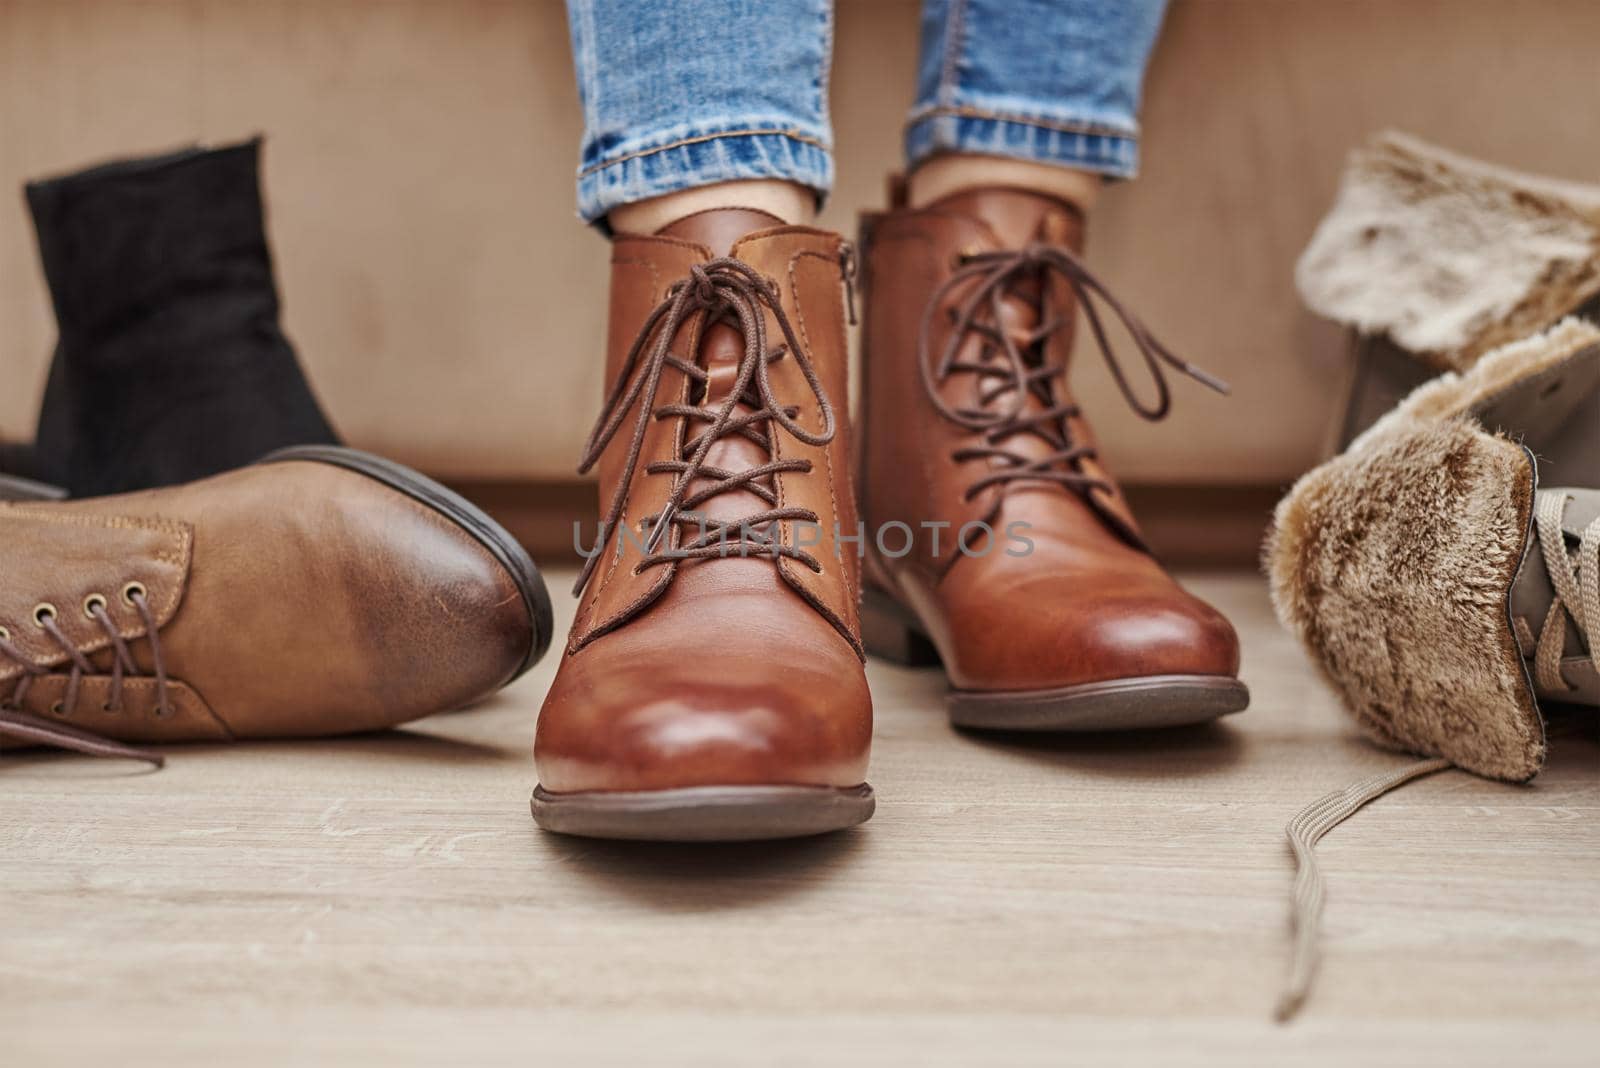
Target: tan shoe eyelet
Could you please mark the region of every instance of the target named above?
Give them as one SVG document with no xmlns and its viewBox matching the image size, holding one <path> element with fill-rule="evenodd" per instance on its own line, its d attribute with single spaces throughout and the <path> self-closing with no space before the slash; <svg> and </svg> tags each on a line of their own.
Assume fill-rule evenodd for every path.
<svg viewBox="0 0 1600 1068">
<path fill-rule="evenodd" d="M 83 609 L 85 616 L 91 619 L 95 619 L 98 612 L 105 612 L 108 603 L 105 596 L 97 593 L 93 593 L 84 598 Z"/>
<path fill-rule="evenodd" d="M 133 581 L 124 585 L 121 592 L 121 598 L 126 605 L 135 606 L 135 597 L 144 598 L 148 596 L 146 587 L 141 582 Z"/>
<path fill-rule="evenodd" d="M 47 602 L 42 602 L 33 608 L 33 618 L 36 625 L 43 627 L 47 621 L 54 621 L 58 615 L 57 610 L 54 605 Z"/>
<path fill-rule="evenodd" d="M 11 633 L 8 628 L 0 625 L 0 640 L 7 641 L 11 640 Z"/>
<path fill-rule="evenodd" d="M 62 701 L 58 700 L 51 704 L 49 710 L 53 715 L 60 716 L 65 716 L 65 708 Z"/>
</svg>

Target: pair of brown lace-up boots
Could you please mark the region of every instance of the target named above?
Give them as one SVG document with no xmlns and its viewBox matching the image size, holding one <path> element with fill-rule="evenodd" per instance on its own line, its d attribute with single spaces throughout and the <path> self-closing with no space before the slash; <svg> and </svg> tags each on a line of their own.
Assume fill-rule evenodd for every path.
<svg viewBox="0 0 1600 1068">
<path fill-rule="evenodd" d="M 967 728 L 1073 731 L 1167 726 L 1208 720 L 1246 707 L 1235 632 L 1220 614 L 1184 591 L 1151 555 L 1065 381 L 1076 316 L 1082 311 L 1130 405 L 1152 421 L 1168 411 L 1167 367 L 1219 385 L 1166 350 L 1082 265 L 1083 216 L 1070 205 L 1029 191 L 999 188 L 959 193 L 922 209 L 899 207 L 864 220 L 861 257 L 864 395 L 853 432 L 847 406 L 847 299 L 853 313 L 857 253 L 837 235 L 738 208 L 693 214 L 652 235 L 619 235 L 614 243 L 607 373 L 614 383 L 581 465 L 598 472 L 604 519 L 579 582 L 579 612 L 538 725 L 535 819 L 550 830 L 593 836 L 690 840 L 780 837 L 830 831 L 867 820 L 875 804 L 866 776 L 873 717 L 863 661 L 869 651 L 906 663 L 944 664 L 951 720 Z M 1107 312 L 1118 318 L 1156 385 L 1153 405 L 1138 399 L 1108 341 Z"/>
</svg>

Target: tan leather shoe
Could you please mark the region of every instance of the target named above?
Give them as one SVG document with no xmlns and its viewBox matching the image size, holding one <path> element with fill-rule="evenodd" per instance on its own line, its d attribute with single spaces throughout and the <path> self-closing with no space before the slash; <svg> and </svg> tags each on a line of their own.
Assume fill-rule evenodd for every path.
<svg viewBox="0 0 1600 1068">
<path fill-rule="evenodd" d="M 475 701 L 498 689 L 533 664 L 550 641 L 549 599 L 532 561 L 501 527 L 453 492 L 394 463 L 339 447 L 305 447 L 280 452 L 260 464 L 186 485 L 98 499 L 0 505 L 0 722 L 0 744 L 43 743 L 94 753 L 158 758 L 115 742 L 154 743 L 318 736 L 384 728 Z"/>
<path fill-rule="evenodd" d="M 597 467 L 606 538 L 580 578 L 581 602 L 562 663 L 539 718 L 535 752 L 541 782 L 532 800 L 533 817 L 547 830 L 602 837 L 708 841 L 781 837 L 836 830 L 869 818 L 874 799 L 865 779 L 872 722 L 858 627 L 859 554 L 834 536 L 856 532 L 845 431 L 847 374 L 841 278 L 849 248 L 835 235 L 742 209 L 690 215 L 653 236 L 621 235 L 614 240 L 608 375 L 615 381 L 581 467 Z"/>
<path fill-rule="evenodd" d="M 922 210 L 899 209 L 863 220 L 864 326 L 861 477 L 868 538 L 863 630 L 872 651 L 906 662 L 942 662 L 952 685 L 948 703 L 953 722 L 967 727 L 1045 730 L 1094 730 L 1172 725 L 1207 720 L 1246 707 L 1235 632 L 1220 614 L 1182 589 L 1149 553 L 1120 489 L 1097 457 L 1094 436 L 1065 383 L 1077 306 L 1088 294 L 1098 298 L 1089 320 L 1129 403 L 1145 418 L 1161 419 L 1169 406 L 1163 367 L 1173 367 L 1221 389 L 1220 384 L 1170 354 L 1094 280 L 1079 260 L 1083 233 L 1080 213 L 1061 201 L 1017 189 L 958 193 Z M 1157 403 L 1148 407 L 1132 392 L 1105 337 L 1106 309 L 1120 317 L 1156 383 Z"/>
</svg>

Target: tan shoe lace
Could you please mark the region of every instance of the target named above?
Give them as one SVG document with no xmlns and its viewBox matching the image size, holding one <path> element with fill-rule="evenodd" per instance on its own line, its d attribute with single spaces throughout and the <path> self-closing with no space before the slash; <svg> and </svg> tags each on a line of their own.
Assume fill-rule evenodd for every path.
<svg viewBox="0 0 1600 1068">
<path fill-rule="evenodd" d="M 1325 887 L 1314 849 L 1323 836 L 1370 801 L 1414 779 L 1452 767 L 1450 761 L 1436 757 L 1372 777 L 1318 799 L 1293 817 L 1286 830 L 1297 868 L 1292 897 L 1291 922 L 1294 938 L 1290 970 L 1276 1013 L 1280 1021 L 1292 1017 L 1306 1001 L 1319 956 L 1318 937 Z M 1600 518 L 1589 524 L 1582 532 L 1574 552 L 1569 549 L 1562 524 L 1571 495 L 1557 492 L 1539 493 L 1534 516 L 1540 549 L 1556 593 L 1538 636 L 1534 660 L 1535 681 L 1543 692 L 1555 694 L 1571 689 L 1560 671 L 1564 648 L 1566 618 L 1571 618 L 1591 659 L 1600 670 L 1600 653 L 1592 639 L 1600 622 Z"/>
<path fill-rule="evenodd" d="M 0 736 L 61 748 L 90 755 L 139 759 L 160 767 L 165 761 L 160 754 L 107 739 L 87 730 L 22 711 L 21 707 L 36 679 L 54 673 L 39 666 L 0 629 L 0 654 L 21 666 L 23 672 L 8 698 L 0 704 Z M 33 620 L 67 655 L 67 688 L 63 698 L 51 708 L 55 715 L 72 715 L 78 708 L 83 677 L 102 674 L 59 628 L 53 609 L 41 604 Z M 122 712 L 124 679 L 138 676 L 138 669 L 127 645 L 105 608 L 104 598 L 90 598 L 84 610 L 105 632 L 113 649 L 110 695 L 103 709 L 109 713 Z M 164 718 L 171 714 L 168 682 L 156 624 L 143 592 L 134 587 L 124 593 L 124 599 L 137 611 L 145 627 L 145 638 L 149 644 L 158 702 L 156 716 Z"/>
<path fill-rule="evenodd" d="M 1534 660 L 1535 679 L 1542 692 L 1554 695 L 1572 689 L 1561 674 L 1567 617 L 1571 619 L 1597 671 L 1600 671 L 1600 645 L 1593 640 L 1600 629 L 1600 518 L 1589 524 L 1581 534 L 1574 555 L 1568 551 L 1562 523 L 1571 496 L 1560 492 L 1539 493 L 1535 516 L 1539 545 L 1556 594 L 1538 635 Z"/>
<path fill-rule="evenodd" d="M 1286 833 L 1296 864 L 1290 920 L 1293 939 L 1290 969 L 1275 1012 L 1277 1020 L 1287 1021 L 1304 1006 L 1320 956 L 1319 931 L 1325 896 L 1325 881 L 1316 857 L 1315 845 L 1330 831 L 1368 803 L 1412 780 L 1453 767 L 1448 759 L 1432 758 L 1373 776 L 1319 798 L 1296 815 L 1287 826 Z"/>
<path fill-rule="evenodd" d="M 791 558 L 820 573 L 822 565 L 806 551 L 783 543 L 773 524 L 785 520 L 818 522 L 817 512 L 797 507 L 779 507 L 774 475 L 786 472 L 805 473 L 813 469 L 810 460 L 778 458 L 773 435 L 779 429 L 806 445 L 826 445 L 835 435 L 835 414 L 810 360 L 783 309 L 778 286 L 741 261 L 726 256 L 690 267 L 690 276 L 675 283 L 646 320 L 631 347 L 586 445 L 578 472 L 586 473 L 597 463 L 631 411 L 637 410 L 630 445 L 619 482 L 601 525 L 602 538 L 616 535 L 650 421 L 671 418 L 683 420 L 686 436 L 673 458 L 649 463 L 645 472 L 677 476 L 662 512 L 641 518 L 641 528 L 649 531 L 637 572 L 664 565 L 673 568 L 685 560 L 725 556 Z M 745 345 L 729 395 L 719 405 L 679 404 L 655 405 L 664 369 L 670 366 L 690 379 L 701 397 L 710 376 L 693 361 L 669 351 L 680 327 L 698 313 L 705 313 L 690 342 L 695 345 L 708 327 L 724 322 L 741 332 Z M 811 432 L 795 420 L 800 408 L 780 402 L 771 385 L 769 366 L 783 358 L 794 358 L 819 406 L 821 431 Z M 710 466 L 705 462 L 712 445 L 729 434 L 747 438 L 774 459 L 738 472 Z M 693 511 L 712 497 L 735 490 L 748 490 L 771 507 L 728 522 L 712 520 Z M 586 560 L 573 591 L 581 592 L 602 559 L 599 551 Z M 770 311 L 784 342 L 769 348 L 766 313 Z M 709 483 L 691 494 L 688 488 L 700 477 Z M 735 414 L 740 404 L 751 410 Z"/>
<path fill-rule="evenodd" d="M 1131 409 L 1150 422 L 1164 418 L 1170 409 L 1170 390 L 1162 366 L 1174 368 L 1220 393 L 1228 393 L 1228 384 L 1172 354 L 1066 247 L 1033 243 L 1021 249 L 963 254 L 955 271 L 933 294 L 925 310 L 919 335 L 919 365 L 926 394 L 943 417 L 965 428 L 983 433 L 984 445 L 957 449 L 952 460 L 997 460 L 1000 465 L 971 484 L 965 492 L 969 501 L 989 486 L 1007 487 L 1020 482 L 1052 482 L 1084 492 L 1094 488 L 1111 489 L 1103 480 L 1082 472 L 1079 462 L 1096 457 L 1095 448 L 1073 441 L 1066 421 L 1080 414 L 1078 406 L 1059 400 L 1056 383 L 1067 367 L 1043 360 L 1044 343 L 1056 332 L 1071 329 L 1070 314 L 1040 321 L 1034 328 L 1020 332 L 1004 327 L 1003 302 L 1020 297 L 1023 283 L 1043 284 L 1050 273 L 1060 275 L 1073 288 L 1108 368 Z M 1100 304 L 1116 316 L 1144 360 L 1156 389 L 1156 402 L 1147 405 L 1134 390 L 1107 335 Z M 981 383 L 975 408 L 951 406 L 940 395 L 940 386 L 956 372 L 977 375 Z M 953 293 L 968 285 L 972 289 L 949 313 L 952 326 L 942 352 L 934 360 L 931 339 L 935 317 Z M 1027 432 L 1045 441 L 1053 451 L 1041 457 L 1028 456 L 1004 447 L 1007 440 Z M 957 354 L 970 335 L 983 339 L 977 360 L 960 360 Z M 1005 410 L 991 411 L 988 406 L 1006 395 L 1012 398 Z M 1037 399 L 1043 407 L 1027 412 L 1029 397 Z"/>
</svg>

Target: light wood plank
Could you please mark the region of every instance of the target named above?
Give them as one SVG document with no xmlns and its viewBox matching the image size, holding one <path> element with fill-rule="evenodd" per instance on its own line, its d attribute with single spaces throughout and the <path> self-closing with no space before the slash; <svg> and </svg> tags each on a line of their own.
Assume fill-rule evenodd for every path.
<svg viewBox="0 0 1600 1068">
<path fill-rule="evenodd" d="M 179 751 L 159 775 L 64 756 L 28 755 L 0 761 L 0 1018 L 7 1064 L 426 1063 L 816 1063 L 827 1058 L 888 1064 L 1056 1063 L 1339 1064 L 1592 1064 L 1600 1030 L 1600 749 L 1593 729 L 1558 739 L 1552 764 L 1531 787 L 1497 786 L 1457 772 L 1424 781 L 1376 803 L 1323 843 L 1330 884 L 1324 971 L 1306 1016 L 1285 1029 L 1267 1018 L 1286 961 L 1287 817 L 1314 796 L 1402 759 L 1362 743 L 1271 615 L 1259 579 L 1241 573 L 1194 580 L 1242 626 L 1254 707 L 1222 726 L 1162 734 L 1036 742 L 959 737 L 944 724 L 937 674 L 870 665 L 879 718 L 873 772 L 880 813 L 859 831 L 810 842 L 739 848 L 615 845 L 543 836 L 527 816 L 535 710 L 555 667 L 550 660 L 490 705 L 373 738 Z M 563 617 L 572 611 L 561 574 L 552 581 Z"/>
</svg>

